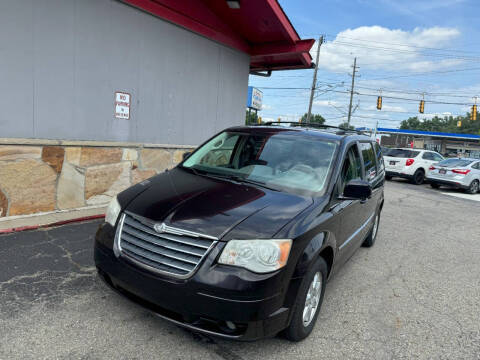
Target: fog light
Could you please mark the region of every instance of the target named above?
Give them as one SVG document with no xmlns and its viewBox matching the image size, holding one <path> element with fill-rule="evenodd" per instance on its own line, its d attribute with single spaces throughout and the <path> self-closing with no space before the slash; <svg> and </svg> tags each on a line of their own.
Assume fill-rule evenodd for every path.
<svg viewBox="0 0 480 360">
<path fill-rule="evenodd" d="M 227 327 L 231 330 L 236 330 L 236 326 L 233 322 L 229 321 L 227 321 L 225 322 Z"/>
</svg>

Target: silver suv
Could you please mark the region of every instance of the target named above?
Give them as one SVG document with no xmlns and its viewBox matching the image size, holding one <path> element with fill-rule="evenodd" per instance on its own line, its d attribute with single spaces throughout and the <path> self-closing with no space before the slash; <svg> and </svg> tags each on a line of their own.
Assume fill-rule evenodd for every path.
<svg viewBox="0 0 480 360">
<path fill-rule="evenodd" d="M 467 193 L 474 194 L 478 192 L 480 188 L 480 159 L 464 158 L 451 158 L 440 162 L 437 164 L 430 167 L 427 174 L 427 178 L 433 188 L 438 188 L 441 186 L 446 186 L 456 188 L 464 189 Z"/>
</svg>

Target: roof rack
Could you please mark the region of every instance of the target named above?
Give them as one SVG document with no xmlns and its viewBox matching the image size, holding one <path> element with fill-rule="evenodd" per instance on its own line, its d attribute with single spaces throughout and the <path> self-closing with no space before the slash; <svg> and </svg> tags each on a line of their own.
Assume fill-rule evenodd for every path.
<svg viewBox="0 0 480 360">
<path fill-rule="evenodd" d="M 336 126 L 320 124 L 316 123 L 292 122 L 294 121 L 271 121 L 263 123 L 259 124 L 256 124 L 256 126 L 265 126 L 265 125 L 269 126 L 279 124 L 290 124 L 294 126 L 303 127 L 310 127 L 322 129 L 336 129 L 342 131 L 343 133 L 350 132 L 351 132 L 363 135 L 365 134 L 364 132 L 360 130 L 350 129 L 345 128 Z"/>
</svg>

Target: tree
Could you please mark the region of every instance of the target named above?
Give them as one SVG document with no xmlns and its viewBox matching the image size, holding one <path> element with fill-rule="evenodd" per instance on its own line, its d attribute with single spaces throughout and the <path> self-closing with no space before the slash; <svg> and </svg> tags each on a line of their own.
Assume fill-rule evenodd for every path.
<svg viewBox="0 0 480 360">
<path fill-rule="evenodd" d="M 411 117 L 401 122 L 400 129 L 405 129 L 440 132 L 473 134 L 479 134 L 480 130 L 480 117 L 477 117 L 477 121 L 471 121 L 469 112 L 464 116 L 459 116 L 455 117 L 451 116 L 440 117 L 436 116 L 431 119 L 418 119 L 418 117 Z M 461 127 L 457 126 L 458 121 L 461 121 Z"/>
<path fill-rule="evenodd" d="M 341 124 L 340 123 L 339 127 L 345 129 L 350 130 L 354 130 L 355 128 L 355 127 L 349 124 L 347 123 L 349 122 L 345 122 Z"/>
<path fill-rule="evenodd" d="M 248 110 L 247 109 L 246 114 L 246 118 L 245 123 L 246 125 L 250 125 L 257 124 L 258 122 L 258 116 L 256 112 L 254 111 L 250 111 L 250 115 Z"/>
<path fill-rule="evenodd" d="M 311 114 L 310 121 L 310 123 L 320 124 L 321 125 L 325 123 L 325 119 L 319 114 Z M 302 116 L 301 121 L 302 123 L 306 123 L 308 114 L 306 113 Z"/>
</svg>

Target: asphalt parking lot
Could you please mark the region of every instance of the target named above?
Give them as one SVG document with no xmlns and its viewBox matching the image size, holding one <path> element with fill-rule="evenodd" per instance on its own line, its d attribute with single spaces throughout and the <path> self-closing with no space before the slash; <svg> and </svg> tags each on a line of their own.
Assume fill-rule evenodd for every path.
<svg viewBox="0 0 480 360">
<path fill-rule="evenodd" d="M 385 193 L 386 200 L 377 241 L 372 249 L 360 249 L 328 284 L 323 307 L 314 332 L 305 341 L 296 344 L 277 338 L 250 343 L 239 343 L 197 336 L 162 320 L 111 291 L 97 278 L 92 258 L 93 236 L 99 221 L 80 223 L 54 228 L 0 236 L 0 359 L 222 359 L 226 360 L 249 359 L 401 359 L 480 359 L 480 202 L 443 194 L 426 186 L 417 187 L 402 181 L 387 182 Z"/>
</svg>

